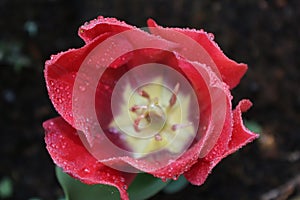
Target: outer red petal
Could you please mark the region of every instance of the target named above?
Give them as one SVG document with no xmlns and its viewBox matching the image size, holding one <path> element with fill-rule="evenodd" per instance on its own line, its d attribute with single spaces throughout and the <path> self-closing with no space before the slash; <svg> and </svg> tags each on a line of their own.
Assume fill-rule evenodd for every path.
<svg viewBox="0 0 300 200">
<path fill-rule="evenodd" d="M 184 174 L 188 181 L 195 185 L 201 185 L 206 179 L 208 175 L 211 171 L 215 165 L 228 155 L 236 151 L 240 148 L 253 140 L 258 137 L 258 135 L 248 130 L 243 124 L 241 113 L 247 111 L 250 107 L 252 105 L 250 101 L 246 100 L 242 100 L 233 112 L 233 129 L 231 139 L 228 144 L 228 147 L 226 151 L 222 153 L 218 150 L 219 147 L 222 142 L 221 137 L 216 145 L 210 154 L 206 157 L 198 160 L 198 161 L 191 169 L 191 170 Z M 212 159 L 208 156 L 211 154 L 217 155 Z"/>
<path fill-rule="evenodd" d="M 252 105 L 252 103 L 248 100 L 241 100 L 236 109 L 233 112 L 233 130 L 232 137 L 229 143 L 229 148 L 225 155 L 223 156 L 225 156 L 232 153 L 236 151 L 243 146 L 248 143 L 259 137 L 259 135 L 254 133 L 249 130 L 244 126 L 241 114 L 242 112 L 246 112 Z"/>
<path fill-rule="evenodd" d="M 200 54 L 196 59 L 196 61 L 194 57 L 189 57 L 189 55 L 195 55 L 194 51 L 195 51 L 191 45 L 188 41 L 183 39 L 177 35 L 174 35 L 174 31 L 182 33 L 198 42 L 208 53 L 217 67 L 217 69 L 213 69 L 217 75 L 220 72 L 223 81 L 227 84 L 232 88 L 236 86 L 247 70 L 247 65 L 243 63 L 239 64 L 225 56 L 221 49 L 217 45 L 213 40 L 213 35 L 207 33 L 202 30 L 197 30 L 174 28 L 165 28 L 158 26 L 154 20 L 150 19 L 148 21 L 148 25 L 151 32 L 152 33 L 170 41 L 175 42 L 182 45 L 182 48 L 177 51 L 182 54 L 190 60 L 200 62 L 212 67 L 213 64 L 208 60 L 206 55 L 203 59 Z"/>
<path fill-rule="evenodd" d="M 105 184 L 117 187 L 120 193 L 122 199 L 129 199 L 126 190 L 127 187 L 130 183 L 135 175 L 134 174 L 124 173 L 110 168 L 97 161 L 85 148 L 82 143 L 77 134 L 77 131 L 74 129 L 65 121 L 60 117 L 51 119 L 43 123 L 43 125 L 46 131 L 46 135 L 45 139 L 49 153 L 56 164 L 63 169 L 63 171 L 87 184 Z"/>
<path fill-rule="evenodd" d="M 86 76 L 81 72 L 78 76 L 78 72 L 82 64 L 91 52 L 101 44 L 108 39 L 117 34 L 129 30 L 133 30 L 123 34 L 119 37 L 115 37 L 115 47 L 109 46 L 107 48 L 97 48 L 101 51 L 96 53 L 100 56 L 88 63 L 94 70 L 95 66 L 107 67 L 115 69 L 125 64 L 133 56 L 129 53 L 118 59 L 114 60 L 110 60 L 114 55 L 124 51 L 129 52 L 137 48 L 141 48 L 144 46 L 155 46 L 162 49 L 169 49 L 174 48 L 174 44 L 165 40 L 156 37 L 123 22 L 117 21 L 116 19 L 99 17 L 99 18 L 91 21 L 91 22 L 84 25 L 79 29 L 79 34 L 87 43 L 84 47 L 77 49 L 73 49 L 51 56 L 51 60 L 46 61 L 44 73 L 49 96 L 55 108 L 64 119 L 76 129 L 82 130 L 82 127 L 79 127 L 74 123 L 72 107 L 74 95 L 73 94 L 74 90 L 78 91 L 81 88 L 74 88 L 75 79 L 79 78 L 81 82 L 93 82 L 96 77 L 95 73 L 91 70 L 92 76 L 95 75 L 95 77 Z M 101 77 L 102 87 L 112 87 L 108 85 L 116 81 L 114 76 Z M 112 71 L 111 75 L 117 73 Z M 105 44 L 109 45 L 109 41 Z M 111 65 L 108 64 L 112 61 Z M 155 57 L 157 55 L 151 55 Z"/>
<path fill-rule="evenodd" d="M 132 26 L 118 20 L 114 18 L 105 18 L 101 16 L 100 16 L 96 19 L 94 19 L 89 22 L 87 22 L 79 28 L 78 33 L 81 38 L 87 43 L 88 43 L 100 35 L 104 34 L 105 33 L 118 33 L 135 28 L 135 27 Z"/>
<path fill-rule="evenodd" d="M 85 58 L 88 53 L 100 42 L 106 39 L 111 34 L 104 34 L 95 39 L 95 43 L 91 43 L 79 49 L 71 49 L 65 52 L 60 53 L 51 57 L 51 60 L 46 61 L 44 73 L 49 96 L 55 108 L 64 119 L 73 126 L 72 100 L 73 96 L 74 82 L 78 71 L 81 64 Z"/>
</svg>

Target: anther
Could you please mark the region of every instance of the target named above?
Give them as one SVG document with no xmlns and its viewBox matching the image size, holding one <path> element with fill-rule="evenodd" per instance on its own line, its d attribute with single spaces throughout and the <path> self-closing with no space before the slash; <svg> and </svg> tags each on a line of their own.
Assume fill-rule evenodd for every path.
<svg viewBox="0 0 300 200">
<path fill-rule="evenodd" d="M 161 141 L 162 139 L 161 135 L 160 134 L 156 134 L 154 137 L 156 141 Z"/>
<path fill-rule="evenodd" d="M 179 89 L 180 84 L 178 83 L 177 83 L 173 91 L 173 93 L 169 101 L 169 104 L 171 108 L 174 104 L 175 104 L 177 100 L 177 96 Z"/>
<path fill-rule="evenodd" d="M 188 122 L 187 124 L 176 124 L 172 125 L 171 129 L 173 130 L 171 131 L 177 131 L 179 129 L 185 128 L 191 126 L 192 124 L 192 122 Z"/>
<path fill-rule="evenodd" d="M 143 109 L 147 109 L 148 107 L 144 105 L 135 105 L 131 107 L 130 110 L 130 111 L 135 112 L 138 110 Z"/>
<path fill-rule="evenodd" d="M 134 120 L 134 124 L 133 125 L 136 132 L 139 132 L 140 131 L 139 126 L 140 121 L 146 117 L 143 115 L 141 115 L 139 116 Z"/>
<path fill-rule="evenodd" d="M 149 100 L 150 100 L 150 96 L 146 91 L 142 90 L 138 91 L 139 95 Z"/>
</svg>

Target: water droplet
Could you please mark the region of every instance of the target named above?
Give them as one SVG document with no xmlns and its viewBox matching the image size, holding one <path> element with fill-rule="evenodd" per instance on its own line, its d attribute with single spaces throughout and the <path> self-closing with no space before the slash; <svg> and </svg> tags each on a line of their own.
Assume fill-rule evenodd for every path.
<svg viewBox="0 0 300 200">
<path fill-rule="evenodd" d="M 185 171 L 188 171 L 189 170 L 189 166 L 185 166 Z"/>
<path fill-rule="evenodd" d="M 161 177 L 161 179 L 164 183 L 165 182 L 168 180 L 164 177 Z"/>
<path fill-rule="evenodd" d="M 208 36 L 210 40 L 214 40 L 214 35 L 212 33 L 208 33 Z"/>
<path fill-rule="evenodd" d="M 83 168 L 85 169 L 83 170 L 85 173 L 89 173 L 91 171 L 87 168 Z"/>
<path fill-rule="evenodd" d="M 67 148 L 66 147 L 66 143 L 63 143 L 61 147 L 63 149 Z"/>
<path fill-rule="evenodd" d="M 79 88 L 81 91 L 85 91 L 86 90 L 85 86 L 79 86 Z"/>
<path fill-rule="evenodd" d="M 117 128 L 113 127 L 110 127 L 109 130 L 111 133 L 117 134 L 119 132 Z"/>
<path fill-rule="evenodd" d="M 127 190 L 128 186 L 127 188 L 127 185 L 123 185 L 123 189 L 126 190 Z"/>
<path fill-rule="evenodd" d="M 100 69 L 101 66 L 98 64 L 95 65 L 96 69 Z"/>
<path fill-rule="evenodd" d="M 120 181 L 124 183 L 125 182 L 125 178 L 123 176 L 122 178 L 121 176 Z"/>
<path fill-rule="evenodd" d="M 107 85 L 104 85 L 104 88 L 107 90 L 111 88 Z"/>
</svg>

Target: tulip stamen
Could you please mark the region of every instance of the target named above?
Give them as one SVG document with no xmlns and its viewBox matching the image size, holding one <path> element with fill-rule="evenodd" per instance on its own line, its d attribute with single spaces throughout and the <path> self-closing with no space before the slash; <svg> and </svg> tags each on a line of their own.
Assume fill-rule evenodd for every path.
<svg viewBox="0 0 300 200">
<path fill-rule="evenodd" d="M 172 153 L 176 153 L 180 152 L 185 148 L 187 143 L 191 141 L 193 136 L 196 134 L 194 124 L 189 117 L 190 101 L 190 93 L 182 94 L 184 88 L 181 82 L 173 82 L 171 86 L 166 86 L 162 77 L 158 77 L 148 84 L 148 83 L 138 88 L 131 88 L 129 83 L 124 90 L 124 98 L 128 99 L 127 103 L 123 103 L 120 110 L 119 115 L 116 116 L 114 121 L 110 124 L 110 127 L 115 127 L 119 132 L 119 133 L 124 135 L 123 140 L 127 142 L 128 146 L 134 152 L 147 154 L 165 149 Z M 141 155 L 137 155 L 137 157 L 142 157 L 146 154 Z M 180 132 L 184 130 L 184 135 Z"/>
<path fill-rule="evenodd" d="M 177 99 L 177 95 L 179 91 L 180 84 L 178 82 L 175 86 L 175 89 L 174 87 L 173 93 L 169 101 L 169 106 L 171 107 L 176 103 Z"/>
<path fill-rule="evenodd" d="M 139 93 L 139 95 L 149 100 L 150 100 L 150 96 L 145 90 L 141 90 L 137 92 Z"/>
<path fill-rule="evenodd" d="M 141 120 L 145 118 L 145 115 L 141 115 L 137 117 L 134 121 L 133 125 L 136 132 L 139 132 L 140 130 L 139 125 L 141 121 Z"/>
<path fill-rule="evenodd" d="M 179 129 L 185 128 L 193 125 L 192 122 L 189 122 L 185 124 L 173 124 L 171 127 L 172 131 L 177 131 Z"/>
<path fill-rule="evenodd" d="M 139 110 L 144 110 L 148 108 L 148 106 L 144 105 L 135 105 L 133 106 L 129 109 L 130 111 L 135 113 Z"/>
</svg>

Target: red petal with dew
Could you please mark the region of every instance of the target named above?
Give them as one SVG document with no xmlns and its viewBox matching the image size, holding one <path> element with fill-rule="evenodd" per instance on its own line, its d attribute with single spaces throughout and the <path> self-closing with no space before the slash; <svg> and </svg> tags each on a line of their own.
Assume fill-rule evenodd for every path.
<svg viewBox="0 0 300 200">
<path fill-rule="evenodd" d="M 77 131 L 73 128 L 65 121 L 60 117 L 45 121 L 43 126 L 46 131 L 45 141 L 47 145 L 47 149 L 57 166 L 61 167 L 63 171 L 67 173 L 73 177 L 87 184 L 103 184 L 110 185 L 116 187 L 119 191 L 122 199 L 126 200 L 129 199 L 126 190 L 128 186 L 134 178 L 135 174 L 124 173 L 110 168 L 97 161 L 86 149 L 83 145 L 78 135 Z"/>
<path fill-rule="evenodd" d="M 89 52 L 100 42 L 101 42 L 111 35 L 108 34 L 104 34 L 95 39 L 95 43 L 91 43 L 79 49 L 71 49 L 65 52 L 60 53 L 51 57 L 51 60 L 46 61 L 45 68 L 44 72 L 49 96 L 55 108 L 64 119 L 72 125 L 74 126 L 73 121 L 72 105 L 73 97 L 73 90 L 79 88 L 74 88 L 74 83 L 80 66 Z M 87 76 L 80 81 L 87 81 Z"/>
<path fill-rule="evenodd" d="M 219 138 L 218 142 L 214 148 L 213 148 L 211 153 L 207 155 L 207 157 L 201 158 L 198 161 L 189 171 L 185 173 L 185 177 L 186 177 L 188 181 L 195 185 L 201 185 L 206 179 L 208 175 L 214 167 L 219 162 L 228 155 L 233 153 L 243 146 L 252 141 L 259 136 L 249 130 L 243 125 L 242 116 L 241 117 L 242 112 L 246 112 L 252 105 L 250 101 L 246 100 L 242 100 L 233 112 L 233 129 L 231 138 L 228 144 L 227 150 L 224 152 L 219 152 L 219 145 L 223 146 L 221 138 L 222 136 Z M 211 157 L 210 158 L 210 154 L 216 155 Z"/>
<path fill-rule="evenodd" d="M 99 73 L 95 68 L 95 66 L 103 69 L 108 67 L 113 68 L 117 68 L 125 64 L 132 56 L 129 52 L 137 48 L 141 48 L 149 46 L 154 46 L 160 49 L 168 49 L 173 48 L 174 44 L 149 34 L 125 23 L 117 21 L 116 19 L 99 17 L 98 19 L 94 20 L 87 24 L 82 26 L 79 30 L 79 35 L 88 43 L 80 49 L 72 49 L 52 56 L 50 60 L 46 61 L 44 73 L 49 96 L 55 108 L 63 118 L 75 128 L 77 129 L 84 130 L 79 125 L 74 123 L 72 106 L 73 106 L 74 91 L 77 91 L 81 88 L 74 88 L 75 79 L 83 84 L 98 81 L 96 77 Z M 115 81 L 115 77 L 111 76 L 106 77 L 101 77 L 101 81 L 105 87 L 113 87 L 109 84 Z M 84 73 L 80 71 L 83 64 L 88 64 L 89 66 Z M 117 57 L 120 55 L 122 56 L 125 51 L 127 57 Z M 122 32 L 125 34 L 119 35 L 117 34 Z M 113 57 L 117 60 L 109 60 Z M 90 75 L 84 77 L 85 73 Z M 114 46 L 110 44 L 114 41 Z M 99 83 L 93 83 L 89 85 L 98 84 Z M 126 30 L 132 30 L 127 33 Z"/>
<path fill-rule="evenodd" d="M 192 61 L 196 61 L 207 65 L 211 67 L 217 75 L 220 73 L 222 80 L 232 88 L 236 86 L 247 70 L 247 65 L 242 63 L 237 63 L 227 57 L 213 40 L 213 35 L 207 33 L 202 30 L 187 29 L 175 28 L 165 28 L 157 25 L 155 21 L 151 19 L 148 20 L 148 25 L 151 33 L 161 36 L 163 38 L 176 43 L 181 44 L 181 48 L 176 50 L 185 57 Z M 176 32 L 181 33 L 191 38 L 201 46 L 194 45 L 191 41 L 184 37 L 180 36 L 180 34 L 176 34 Z M 198 48 L 201 51 L 199 55 L 197 53 Z M 210 56 L 200 54 L 206 54 L 206 51 Z M 213 60 L 207 59 L 211 57 Z M 202 46 L 203 47 L 205 51 L 202 50 Z M 216 68 L 213 66 L 216 65 Z"/>
<path fill-rule="evenodd" d="M 81 38 L 87 43 L 91 42 L 93 40 L 100 35 L 101 35 L 105 33 L 112 33 L 116 34 L 124 31 L 133 29 L 133 28 L 137 29 L 134 27 L 118 20 L 114 18 L 106 18 L 102 16 L 100 16 L 96 19 L 94 19 L 89 22 L 87 22 L 79 28 L 78 33 Z"/>
<path fill-rule="evenodd" d="M 204 125 L 199 127 L 199 132 L 197 133 L 200 137 L 196 143 L 189 149 L 178 159 L 174 162 L 167 166 L 153 173 L 155 176 L 165 178 L 174 178 L 188 171 L 198 160 L 199 156 L 204 155 L 208 158 L 213 159 L 216 153 L 223 153 L 227 148 L 229 140 L 230 140 L 232 123 L 231 120 L 231 96 L 229 91 L 225 84 L 222 83 L 211 70 L 211 69 L 198 63 L 192 63 L 194 64 L 193 68 L 191 64 L 185 63 L 183 59 L 178 57 L 179 66 L 189 78 L 194 87 L 197 92 L 199 100 L 199 104 L 204 107 L 200 108 L 201 112 L 200 117 L 201 115 L 200 121 L 206 121 L 205 125 Z M 220 102 L 225 104 L 225 115 L 226 113 L 224 124 L 221 128 L 222 128 L 222 133 L 219 135 L 214 132 L 214 130 L 209 128 L 216 126 L 212 120 L 211 122 L 211 117 L 217 117 L 212 115 L 212 107 L 218 105 L 210 105 L 212 100 L 211 97 L 218 98 L 213 95 L 218 95 L 221 90 L 224 97 L 225 102 Z M 216 142 L 216 138 L 219 138 L 219 144 L 218 149 L 214 148 L 214 154 L 211 150 L 206 156 L 205 150 L 212 148 L 207 144 L 211 141 L 213 146 Z M 194 67 L 202 68 L 202 77 L 196 72 Z M 207 95 L 203 95 L 207 89 L 213 85 L 214 87 L 209 89 L 211 93 Z M 204 131 L 202 127 L 207 127 Z M 219 103 L 217 102 L 213 102 L 212 104 Z"/>
</svg>

